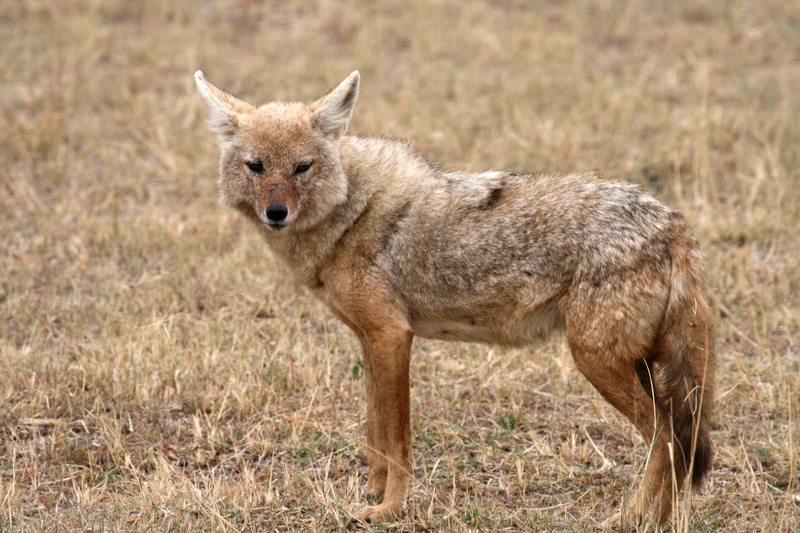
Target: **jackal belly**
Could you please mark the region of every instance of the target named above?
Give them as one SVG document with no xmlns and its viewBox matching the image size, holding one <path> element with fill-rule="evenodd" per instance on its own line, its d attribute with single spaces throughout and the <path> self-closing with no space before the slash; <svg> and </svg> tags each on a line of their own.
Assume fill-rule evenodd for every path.
<svg viewBox="0 0 800 533">
<path fill-rule="evenodd" d="M 531 310 L 521 309 L 508 309 L 476 310 L 475 315 L 454 317 L 444 315 L 436 317 L 429 316 L 416 318 L 412 317 L 410 321 L 411 328 L 415 335 L 425 338 L 454 341 L 474 342 L 512 346 L 522 346 L 544 339 L 552 332 L 563 328 L 563 317 L 555 305 L 548 304 Z"/>
</svg>

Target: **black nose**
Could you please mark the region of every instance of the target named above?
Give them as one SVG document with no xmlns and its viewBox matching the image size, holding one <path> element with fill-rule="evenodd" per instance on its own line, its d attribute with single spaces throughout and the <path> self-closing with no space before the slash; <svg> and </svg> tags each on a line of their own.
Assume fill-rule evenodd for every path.
<svg viewBox="0 0 800 533">
<path fill-rule="evenodd" d="M 282 204 L 272 204 L 267 207 L 265 212 L 267 219 L 273 222 L 278 222 L 283 221 L 287 217 L 288 213 L 288 208 Z"/>
</svg>

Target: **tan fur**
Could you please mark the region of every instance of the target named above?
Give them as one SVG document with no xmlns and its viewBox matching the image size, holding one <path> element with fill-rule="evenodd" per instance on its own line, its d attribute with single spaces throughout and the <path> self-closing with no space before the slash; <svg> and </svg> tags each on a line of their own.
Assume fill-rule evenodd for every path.
<svg viewBox="0 0 800 533">
<path fill-rule="evenodd" d="M 367 398 L 368 496 L 380 503 L 357 512 L 358 519 L 384 521 L 402 512 L 412 469 L 410 430 L 409 363 L 413 336 L 517 346 L 529 344 L 557 329 L 565 330 L 577 367 L 607 400 L 631 420 L 654 450 L 628 514 L 632 520 L 667 521 L 675 493 L 689 474 L 697 485 L 710 467 L 711 447 L 708 435 L 714 364 L 712 318 L 706 301 L 704 275 L 697 244 L 682 217 L 633 185 L 605 182 L 590 174 L 526 176 L 507 172 L 449 173 L 440 171 L 415 154 L 408 143 L 344 135 L 358 94 L 359 77 L 357 72 L 313 105 L 274 103 L 255 108 L 208 84 L 198 71 L 195 82 L 211 111 L 211 127 L 219 134 L 221 149 L 219 190 L 222 204 L 234 207 L 251 220 L 292 273 L 356 333 L 363 347 Z M 285 206 L 289 213 L 283 226 L 270 225 L 265 209 L 275 203 Z M 263 172 L 255 174 L 245 164 L 255 160 L 263 163 Z M 296 171 L 304 161 L 312 164 L 307 172 Z"/>
</svg>

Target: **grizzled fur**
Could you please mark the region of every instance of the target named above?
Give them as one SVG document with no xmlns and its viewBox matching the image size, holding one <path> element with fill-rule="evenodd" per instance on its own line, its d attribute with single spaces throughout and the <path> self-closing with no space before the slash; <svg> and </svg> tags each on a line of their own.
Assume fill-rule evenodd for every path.
<svg viewBox="0 0 800 533">
<path fill-rule="evenodd" d="M 652 455 L 627 516 L 636 521 L 650 519 L 661 524 L 669 518 L 674 497 L 688 475 L 697 486 L 711 466 L 710 422 L 714 363 L 712 319 L 708 306 L 701 255 L 682 215 L 633 185 L 602 181 L 592 174 L 527 175 L 505 172 L 466 173 L 441 171 L 419 157 L 406 142 L 344 135 L 358 94 L 359 76 L 357 72 L 313 105 L 274 103 L 255 108 L 208 84 L 198 71 L 196 83 L 211 112 L 211 125 L 220 138 L 221 152 L 219 189 L 223 205 L 234 207 L 250 219 L 289 270 L 355 332 L 363 345 L 367 399 L 368 496 L 378 502 L 359 511 L 358 519 L 383 521 L 402 512 L 412 468 L 408 371 L 412 336 L 517 346 L 529 344 L 556 330 L 564 330 L 577 367 L 607 400 L 629 418 L 652 447 Z M 284 206 L 285 220 L 271 220 L 267 207 Z"/>
</svg>

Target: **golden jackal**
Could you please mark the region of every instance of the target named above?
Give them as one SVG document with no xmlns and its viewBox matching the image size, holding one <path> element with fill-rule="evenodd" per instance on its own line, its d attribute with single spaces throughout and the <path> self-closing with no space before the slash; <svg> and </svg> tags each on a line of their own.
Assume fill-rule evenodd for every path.
<svg viewBox="0 0 800 533">
<path fill-rule="evenodd" d="M 518 346 L 533 342 L 551 330 L 564 329 L 577 367 L 607 401 L 629 418 L 653 448 L 643 478 L 627 514 L 634 520 L 667 521 L 674 497 L 688 475 L 697 486 L 711 467 L 712 447 L 709 437 L 714 361 L 712 324 L 700 251 L 682 216 L 633 185 L 600 181 L 592 174 L 530 176 L 507 172 L 466 173 L 441 171 L 416 154 L 406 142 L 345 135 L 358 94 L 360 75 L 355 71 L 336 88 L 313 104 L 273 102 L 256 108 L 214 87 L 197 71 L 196 86 L 210 109 L 210 124 L 221 142 L 219 190 L 222 204 L 236 208 L 253 223 L 291 272 L 356 333 L 363 347 L 367 402 L 368 497 L 378 503 L 358 511 L 357 519 L 383 522 L 403 511 L 412 469 L 410 433 L 409 364 L 413 336 Z"/>
</svg>

